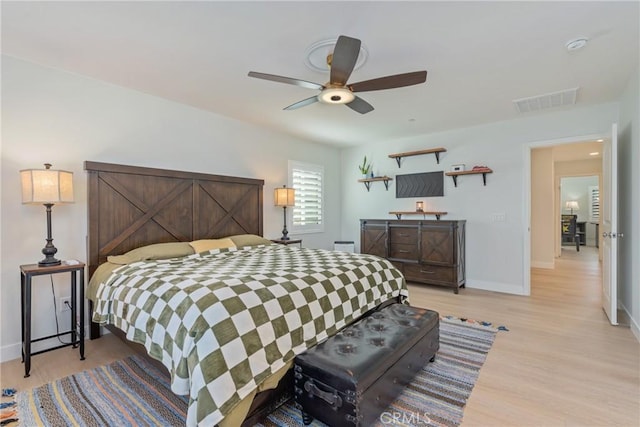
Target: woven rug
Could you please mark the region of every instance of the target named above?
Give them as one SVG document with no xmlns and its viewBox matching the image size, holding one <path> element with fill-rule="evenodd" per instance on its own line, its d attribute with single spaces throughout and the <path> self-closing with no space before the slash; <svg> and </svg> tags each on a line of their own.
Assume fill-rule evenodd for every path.
<svg viewBox="0 0 640 427">
<path fill-rule="evenodd" d="M 20 392 L 16 395 L 19 423 L 23 426 L 72 426 L 184 426 L 188 399 L 184 396 L 177 396 L 172 393 L 166 377 L 142 358 L 132 356 L 105 366 L 82 372 L 25 392 Z M 379 425 L 430 426 L 458 426 L 462 420 L 464 407 L 498 331 L 485 323 L 447 317 L 440 320 L 440 348 L 434 363 L 429 363 L 418 374 L 402 394 L 381 416 Z M 284 405 L 265 419 L 263 426 L 302 426 L 301 414 L 291 402 Z M 321 422 L 315 421 L 311 425 L 324 426 Z"/>
</svg>

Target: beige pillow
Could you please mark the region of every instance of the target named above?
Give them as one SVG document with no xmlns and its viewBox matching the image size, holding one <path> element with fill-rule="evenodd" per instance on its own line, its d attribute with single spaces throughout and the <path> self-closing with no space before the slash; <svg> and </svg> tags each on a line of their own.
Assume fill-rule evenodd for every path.
<svg viewBox="0 0 640 427">
<path fill-rule="evenodd" d="M 204 252 L 215 249 L 231 248 L 236 246 L 233 241 L 229 238 L 224 238 L 220 239 L 204 239 L 190 242 L 191 247 L 193 248 L 196 253 Z"/>
<path fill-rule="evenodd" d="M 108 256 L 107 261 L 111 263 L 123 265 L 144 260 L 149 260 L 166 259 L 185 256 L 194 254 L 194 251 L 188 242 L 173 242 L 169 243 L 162 243 L 149 245 L 134 249 L 122 255 Z"/>
<path fill-rule="evenodd" d="M 274 244 L 271 241 L 260 236 L 252 234 L 243 234 L 241 235 L 236 235 L 228 237 L 235 243 L 235 245 L 239 248 L 247 246 L 252 246 Z"/>
</svg>

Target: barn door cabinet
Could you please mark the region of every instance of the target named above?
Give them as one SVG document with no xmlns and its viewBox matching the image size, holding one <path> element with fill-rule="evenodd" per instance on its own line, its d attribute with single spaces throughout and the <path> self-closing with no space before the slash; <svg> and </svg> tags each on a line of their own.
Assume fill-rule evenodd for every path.
<svg viewBox="0 0 640 427">
<path fill-rule="evenodd" d="M 456 295 L 459 288 L 465 286 L 465 220 L 393 220 L 361 219 L 361 252 L 379 256 L 387 259 L 403 273 L 407 281 L 443 286 L 453 288 Z"/>
</svg>

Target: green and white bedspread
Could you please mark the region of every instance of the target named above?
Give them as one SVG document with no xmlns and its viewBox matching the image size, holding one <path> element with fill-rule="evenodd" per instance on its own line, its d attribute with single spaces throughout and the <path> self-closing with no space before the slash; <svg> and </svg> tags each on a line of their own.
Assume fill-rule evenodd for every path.
<svg viewBox="0 0 640 427">
<path fill-rule="evenodd" d="M 280 245 L 265 245 L 238 250 L 232 249 L 213 250 L 185 257 L 166 260 L 136 262 L 117 269 L 105 283 L 99 285 L 93 320 L 100 323 L 110 322 L 125 332 L 129 340 L 144 344 L 151 356 L 161 361 L 170 370 L 173 391 L 178 394 L 190 394 L 187 425 L 215 425 L 240 401 L 269 376 L 281 368 L 296 355 L 332 335 L 380 303 L 400 295 L 409 296 L 403 276 L 386 260 L 370 255 L 302 248 Z"/>
</svg>

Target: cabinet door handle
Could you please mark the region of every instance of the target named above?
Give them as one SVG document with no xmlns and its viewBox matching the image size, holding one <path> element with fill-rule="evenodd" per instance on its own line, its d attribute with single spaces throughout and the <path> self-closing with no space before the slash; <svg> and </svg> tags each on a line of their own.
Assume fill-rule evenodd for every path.
<svg viewBox="0 0 640 427">
<path fill-rule="evenodd" d="M 435 272 L 433 271 L 426 271 L 421 269 L 420 272 L 426 274 L 435 274 Z"/>
<path fill-rule="evenodd" d="M 405 250 L 398 250 L 398 252 L 403 253 L 408 253 L 411 251 Z"/>
<path fill-rule="evenodd" d="M 406 233 L 398 233 L 399 236 L 402 236 L 405 237 L 409 235 Z"/>
</svg>

